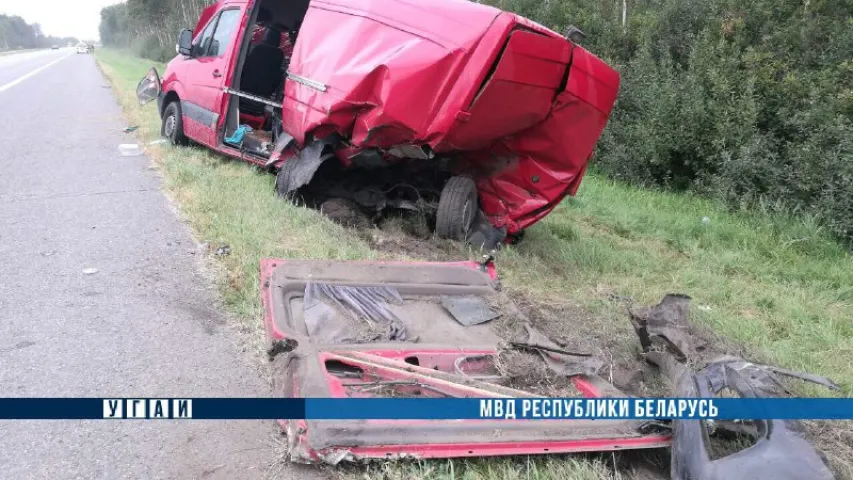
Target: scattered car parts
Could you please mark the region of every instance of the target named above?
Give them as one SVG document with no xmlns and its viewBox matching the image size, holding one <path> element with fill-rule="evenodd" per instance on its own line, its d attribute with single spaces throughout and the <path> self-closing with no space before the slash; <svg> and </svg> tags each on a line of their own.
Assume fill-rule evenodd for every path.
<svg viewBox="0 0 853 480">
<path fill-rule="evenodd" d="M 482 262 L 437 263 L 407 263 L 262 260 L 261 271 L 264 323 L 272 348 L 275 393 L 287 397 L 535 397 L 533 393 L 498 384 L 496 361 L 501 340 L 484 320 L 499 312 L 491 305 L 495 295 L 496 268 L 488 257 Z M 327 422 L 304 420 L 280 421 L 287 435 L 291 460 L 304 463 L 335 463 L 368 459 L 440 458 L 621 450 L 664 447 L 669 445 L 669 433 L 656 422 L 626 420 L 364 421 Z M 524 345 L 548 355 L 546 360 L 571 377 L 578 396 L 626 396 L 595 374 L 594 356 L 561 351 L 531 329 Z M 463 302 L 448 303 L 448 298 Z"/>
<path fill-rule="evenodd" d="M 716 459 L 710 457 L 709 422 L 697 420 L 676 420 L 672 421 L 673 437 L 671 460 L 671 479 L 676 480 L 829 480 L 835 478 L 822 458 L 806 438 L 801 423 L 789 420 L 754 420 L 744 419 L 743 423 L 719 422 L 716 426 L 717 430 L 726 430 L 751 436 L 755 444 L 735 453 Z M 789 393 L 775 374 L 780 374 L 816 383 L 837 390 L 837 386 L 826 378 L 752 363 L 740 358 L 726 357 L 717 358 L 695 373 L 688 365 L 696 360 L 694 347 L 687 318 L 690 297 L 683 295 L 668 295 L 657 305 L 630 311 L 631 322 L 639 338 L 647 361 L 659 367 L 673 384 L 673 396 L 681 398 L 713 397 L 726 389 L 743 397 L 776 397 Z"/>
</svg>

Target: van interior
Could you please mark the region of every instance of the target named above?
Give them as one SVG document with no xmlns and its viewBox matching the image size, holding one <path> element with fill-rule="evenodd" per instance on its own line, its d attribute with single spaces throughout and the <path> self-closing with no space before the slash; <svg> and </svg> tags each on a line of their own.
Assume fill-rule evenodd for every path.
<svg viewBox="0 0 853 480">
<path fill-rule="evenodd" d="M 230 99 L 226 121 L 225 143 L 248 154 L 265 158 L 269 158 L 278 139 L 283 133 L 280 120 L 284 90 L 291 53 L 297 41 L 299 30 L 308 8 L 309 0 L 291 0 L 284 2 L 277 0 L 262 0 L 253 6 L 252 20 L 244 37 L 230 92 Z"/>
</svg>

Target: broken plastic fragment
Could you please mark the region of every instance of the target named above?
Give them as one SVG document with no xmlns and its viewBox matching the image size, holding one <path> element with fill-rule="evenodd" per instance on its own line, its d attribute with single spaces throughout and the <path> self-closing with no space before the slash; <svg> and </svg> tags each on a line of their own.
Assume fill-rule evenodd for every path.
<svg viewBox="0 0 853 480">
<path fill-rule="evenodd" d="M 87 275 L 91 275 L 99 272 L 100 271 L 96 268 L 86 268 L 82 270 L 82 273 Z"/>
<path fill-rule="evenodd" d="M 679 294 L 667 294 L 660 303 L 652 307 L 628 308 L 631 322 L 639 338 L 643 351 L 647 352 L 654 349 L 662 350 L 675 354 L 679 360 L 683 361 L 694 356 L 694 349 L 690 338 L 687 314 L 691 297 Z"/>
<path fill-rule="evenodd" d="M 752 425 L 745 427 L 739 423 L 719 422 L 715 424 L 716 429 L 749 434 L 756 443 L 744 449 L 721 458 L 711 460 L 707 422 L 692 420 L 674 420 L 670 478 L 674 480 L 720 480 L 741 479 L 788 480 L 829 480 L 835 478 L 819 454 L 804 436 L 800 422 L 785 420 L 751 420 Z M 721 357 L 694 373 L 686 364 L 693 349 L 687 318 L 690 297 L 682 295 L 667 295 L 659 305 L 630 312 L 631 321 L 639 338 L 648 361 L 658 366 L 673 384 L 673 396 L 681 398 L 712 398 L 727 388 L 745 398 L 777 397 L 789 393 L 774 374 L 791 376 L 837 389 L 834 383 L 823 377 L 755 364 L 737 357 Z"/>
</svg>

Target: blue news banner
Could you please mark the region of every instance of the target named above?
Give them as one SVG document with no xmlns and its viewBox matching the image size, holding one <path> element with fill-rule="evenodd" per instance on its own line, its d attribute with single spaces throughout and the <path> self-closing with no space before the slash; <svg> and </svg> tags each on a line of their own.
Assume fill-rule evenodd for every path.
<svg viewBox="0 0 853 480">
<path fill-rule="evenodd" d="M 725 398 L 715 399 L 660 398 L 600 399 L 511 398 L 491 399 L 365 399 L 314 398 L 308 399 L 253 398 L 0 398 L 0 420 L 98 419 L 196 419 L 200 420 L 251 419 L 273 420 L 278 419 L 351 420 L 377 419 L 422 420 L 479 419 L 518 419 L 541 420 L 583 419 L 853 419 L 853 399 L 828 398 L 744 399 Z"/>
</svg>

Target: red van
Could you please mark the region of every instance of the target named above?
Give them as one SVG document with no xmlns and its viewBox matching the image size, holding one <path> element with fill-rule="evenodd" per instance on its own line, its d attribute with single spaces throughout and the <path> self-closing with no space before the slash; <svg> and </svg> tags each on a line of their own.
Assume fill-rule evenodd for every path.
<svg viewBox="0 0 853 480">
<path fill-rule="evenodd" d="M 180 32 L 177 57 L 170 62 L 161 80 L 154 68 L 140 83 L 137 93 L 142 104 L 156 98 L 162 121 L 162 133 L 178 146 L 192 140 L 227 155 L 277 171 L 276 191 L 282 196 L 319 208 L 330 200 L 374 213 L 389 208 L 426 212 L 439 236 L 494 244 L 514 237 L 549 213 L 564 197 L 576 191 L 616 99 L 620 79 L 616 71 L 570 39 L 518 15 L 464 0 L 221 0 L 204 10 L 194 30 Z"/>
</svg>

